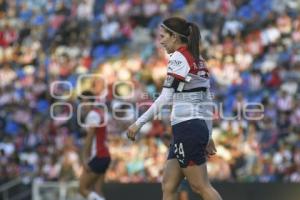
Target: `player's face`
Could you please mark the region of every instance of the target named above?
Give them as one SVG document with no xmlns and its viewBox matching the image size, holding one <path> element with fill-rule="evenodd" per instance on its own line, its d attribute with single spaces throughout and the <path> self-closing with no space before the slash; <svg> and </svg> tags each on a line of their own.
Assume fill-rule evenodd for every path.
<svg viewBox="0 0 300 200">
<path fill-rule="evenodd" d="M 168 32 L 163 28 L 161 26 L 159 33 L 159 38 L 160 44 L 164 47 L 168 54 L 169 53 L 173 53 L 175 51 L 175 47 L 174 45 L 176 41 L 175 42 L 175 38 L 174 35 L 173 35 Z"/>
</svg>

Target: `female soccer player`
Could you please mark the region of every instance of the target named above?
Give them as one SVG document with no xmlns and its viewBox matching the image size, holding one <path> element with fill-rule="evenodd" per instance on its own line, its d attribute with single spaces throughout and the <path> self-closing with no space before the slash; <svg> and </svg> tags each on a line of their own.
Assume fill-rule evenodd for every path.
<svg viewBox="0 0 300 200">
<path fill-rule="evenodd" d="M 106 171 L 109 166 L 110 162 L 110 156 L 108 148 L 106 144 L 106 127 L 104 121 L 104 113 L 99 109 L 93 105 L 93 99 L 89 99 L 86 97 L 93 97 L 93 93 L 89 91 L 84 91 L 82 94 L 81 102 L 83 114 L 87 113 L 85 120 L 86 136 L 83 151 L 83 165 L 84 169 L 79 182 L 79 190 L 82 195 L 89 200 L 105 200 L 103 195 L 102 188 L 104 181 L 104 176 Z"/>
<path fill-rule="evenodd" d="M 170 56 L 167 68 L 167 77 L 164 83 L 162 91 L 160 95 L 146 112 L 133 124 L 128 129 L 127 135 L 129 139 L 134 140 L 138 131 L 144 124 L 152 119 L 158 112 L 161 106 L 172 102 L 172 107 L 171 122 L 173 135 L 173 139 L 170 146 L 168 158 L 164 172 L 162 184 L 163 200 L 175 200 L 177 189 L 182 179 L 186 177 L 193 191 L 199 195 L 205 200 L 220 200 L 222 199 L 216 190 L 210 184 L 207 173 L 206 161 L 206 157 L 217 153 L 211 136 L 212 122 L 212 103 L 209 90 L 210 84 L 208 71 L 206 67 L 205 62 L 199 55 L 200 32 L 196 24 L 188 22 L 181 18 L 173 17 L 164 20 L 160 27 L 160 43 L 165 49 Z"/>
</svg>

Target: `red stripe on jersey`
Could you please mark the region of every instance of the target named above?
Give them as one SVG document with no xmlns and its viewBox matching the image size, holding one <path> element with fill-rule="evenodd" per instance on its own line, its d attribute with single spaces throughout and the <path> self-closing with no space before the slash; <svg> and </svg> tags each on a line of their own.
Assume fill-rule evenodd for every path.
<svg viewBox="0 0 300 200">
<path fill-rule="evenodd" d="M 209 72 L 208 70 L 204 59 L 200 59 L 198 65 L 197 64 L 194 59 L 191 53 L 189 52 L 187 47 L 185 46 L 181 47 L 176 51 L 179 51 L 186 59 L 188 63 L 190 68 L 189 73 L 196 75 L 197 75 L 199 71 L 204 71 L 206 72 L 205 76 L 208 76 Z"/>
<path fill-rule="evenodd" d="M 168 72 L 167 75 L 170 75 L 176 78 L 177 79 L 184 81 L 185 81 L 185 78 L 184 77 L 177 74 Z"/>
<path fill-rule="evenodd" d="M 107 129 L 105 123 L 104 125 L 100 127 L 96 127 L 96 155 L 98 158 L 109 157 L 110 157 L 110 154 L 108 148 L 106 144 L 106 139 Z M 94 111 L 98 113 L 101 117 L 101 121 L 100 124 L 102 125 L 104 121 L 104 113 L 102 110 L 98 109 L 94 109 Z"/>
</svg>

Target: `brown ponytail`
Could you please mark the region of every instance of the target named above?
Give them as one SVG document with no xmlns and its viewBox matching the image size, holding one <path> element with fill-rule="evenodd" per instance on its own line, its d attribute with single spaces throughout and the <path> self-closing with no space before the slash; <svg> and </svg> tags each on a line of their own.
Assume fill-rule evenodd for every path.
<svg viewBox="0 0 300 200">
<path fill-rule="evenodd" d="M 194 59 L 195 59 L 196 63 L 199 63 L 199 57 L 200 53 L 199 52 L 199 48 L 200 38 L 201 38 L 199 29 L 197 25 L 193 23 L 188 23 L 189 27 L 188 45 L 188 49 L 191 53 L 192 54 Z"/>
</svg>

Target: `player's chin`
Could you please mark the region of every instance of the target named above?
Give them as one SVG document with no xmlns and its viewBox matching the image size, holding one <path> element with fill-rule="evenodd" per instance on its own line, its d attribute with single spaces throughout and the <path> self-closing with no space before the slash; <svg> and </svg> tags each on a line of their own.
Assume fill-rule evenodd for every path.
<svg viewBox="0 0 300 200">
<path fill-rule="evenodd" d="M 169 54 L 175 53 L 174 52 L 175 50 L 170 48 L 165 48 L 166 52 Z"/>
<path fill-rule="evenodd" d="M 172 53 L 170 49 L 165 48 L 165 49 L 168 54 Z"/>
</svg>

